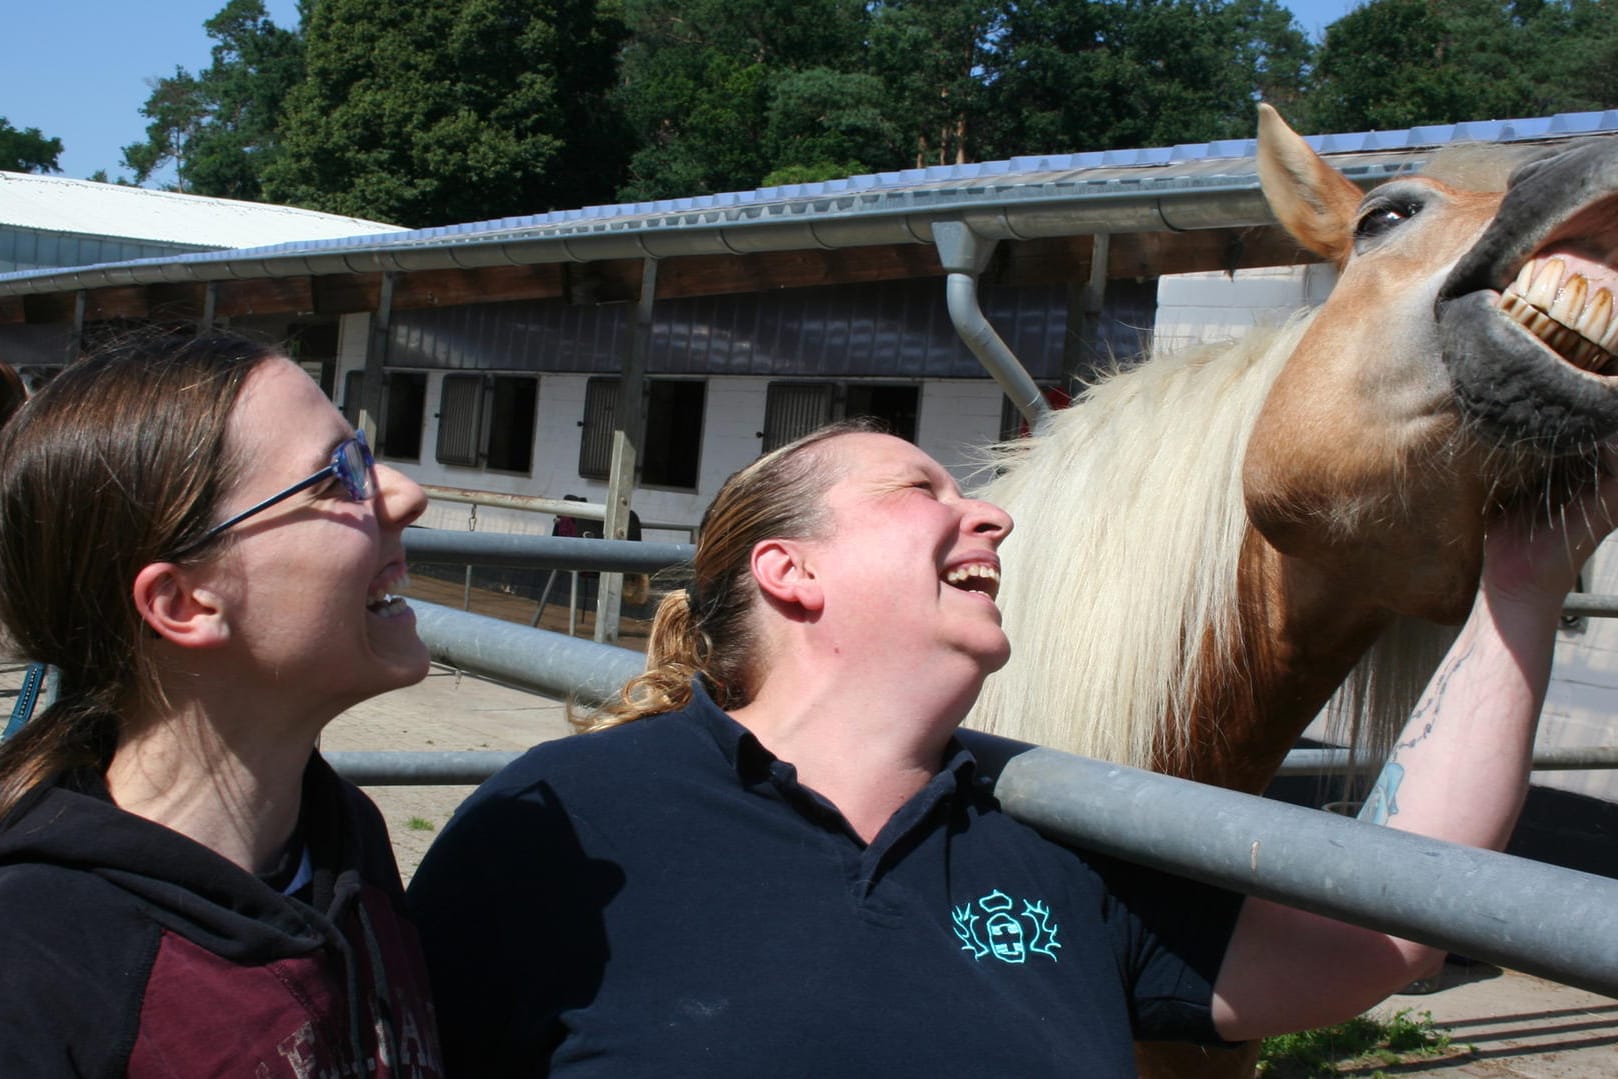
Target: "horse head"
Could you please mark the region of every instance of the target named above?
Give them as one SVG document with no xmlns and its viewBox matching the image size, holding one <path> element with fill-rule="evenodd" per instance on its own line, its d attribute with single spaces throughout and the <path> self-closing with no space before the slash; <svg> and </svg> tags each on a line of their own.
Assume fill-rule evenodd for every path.
<svg viewBox="0 0 1618 1079">
<path fill-rule="evenodd" d="M 1392 655 L 1385 642 L 1417 620 L 1459 622 L 1474 601 L 1489 510 L 1521 499 L 1555 510 L 1600 439 L 1618 430 L 1618 325 L 1612 292 L 1618 279 L 1618 143 L 1586 145 L 1524 163 L 1502 162 L 1498 148 L 1442 155 L 1419 176 L 1400 176 L 1365 192 L 1326 163 L 1267 106 L 1261 106 L 1257 159 L 1262 188 L 1278 220 L 1303 246 L 1337 266 L 1339 279 L 1326 303 L 1265 339 L 1152 360 L 1091 385 L 1074 407 L 1045 421 L 986 492 L 1020 522 L 1002 550 L 1007 569 L 1000 594 L 1013 660 L 987 683 L 971 722 L 1001 734 L 1257 792 L 1305 727 L 1366 654 Z M 1140 1056 L 1143 1075 L 1247 1075 L 1254 1053 L 1226 1056 L 1154 1047 Z M 1403 665 L 1404 686 L 1363 717 L 1385 735 L 1401 721 L 1431 665 Z"/>
<path fill-rule="evenodd" d="M 1281 551 L 1350 576 L 1365 595 L 1395 612 L 1453 623 L 1471 604 L 1481 560 L 1482 522 L 1489 507 L 1526 498 L 1554 506 L 1568 492 L 1569 465 L 1618 428 L 1618 380 L 1602 375 L 1603 366 L 1618 368 L 1613 256 L 1618 249 L 1618 142 L 1602 139 L 1518 165 L 1503 195 L 1487 172 L 1509 173 L 1498 149 L 1464 154 L 1447 179 L 1443 159 L 1425 175 L 1398 178 L 1364 192 L 1319 159 L 1268 107 L 1261 107 L 1258 163 L 1266 195 L 1283 226 L 1306 247 L 1337 265 L 1340 281 L 1278 377 L 1254 431 L 1244 466 L 1248 510 L 1256 527 Z"/>
<path fill-rule="evenodd" d="M 1618 146 L 1581 145 L 1561 154 L 1487 147 L 1444 151 L 1419 175 L 1400 175 L 1366 192 L 1324 161 L 1267 106 L 1261 106 L 1257 165 L 1273 213 L 1302 246 L 1334 264 L 1340 276 L 1327 302 L 1269 335 L 1165 354 L 1100 380 L 1009 450 L 984 496 L 1005 506 L 1019 525 L 1002 550 L 1007 571 L 999 596 L 1014 655 L 988 682 L 969 722 L 1002 735 L 1259 791 L 1299 734 L 1367 655 L 1404 654 L 1398 678 L 1366 681 L 1379 701 L 1363 713 L 1371 725 L 1394 730 L 1444 647 L 1430 624 L 1460 622 L 1475 595 L 1489 512 L 1513 501 L 1554 508 L 1593 463 L 1593 440 L 1618 429 L 1618 394 L 1604 368 L 1617 365 L 1610 258 L 1618 247 Z M 1387 643 L 1418 624 L 1428 636 L 1419 660 Z"/>
</svg>

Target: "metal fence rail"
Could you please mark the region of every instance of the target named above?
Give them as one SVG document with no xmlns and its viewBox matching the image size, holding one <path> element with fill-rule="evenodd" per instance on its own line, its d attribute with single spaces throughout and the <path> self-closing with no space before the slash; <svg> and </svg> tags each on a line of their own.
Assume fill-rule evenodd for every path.
<svg viewBox="0 0 1618 1079">
<path fill-rule="evenodd" d="M 1618 996 L 1618 881 L 1511 856 L 1433 840 L 1340 816 L 1019 743 L 972 731 L 963 731 L 1006 810 L 1054 839 L 1413 939 L 1605 995 Z M 517 753 L 332 753 L 332 765 L 357 783 L 390 782 L 409 775 L 419 782 L 472 783 L 517 757 Z"/>
<path fill-rule="evenodd" d="M 644 655 L 631 650 L 528 627 L 412 599 L 419 634 L 435 660 L 471 673 L 555 697 L 574 697 L 591 704 L 612 697 L 624 683 L 644 670 Z"/>
<path fill-rule="evenodd" d="M 1532 770 L 1537 771 L 1558 771 L 1618 768 L 1618 747 L 1612 746 L 1537 747 L 1532 758 Z M 1355 762 L 1349 750 L 1340 748 L 1293 749 L 1287 754 L 1276 775 L 1347 774 L 1372 762 L 1361 759 Z"/>
<path fill-rule="evenodd" d="M 404 538 L 407 557 L 415 562 L 527 568 L 545 570 L 594 570 L 629 573 L 651 573 L 690 561 L 695 552 L 691 544 L 597 539 L 413 528 L 406 530 Z"/>
<path fill-rule="evenodd" d="M 1618 881 L 1485 850 L 1446 843 L 1335 815 L 1040 748 L 1010 756 L 998 776 L 994 792 L 1008 812 L 1059 840 L 1420 941 L 1609 996 L 1618 997 Z"/>
<path fill-rule="evenodd" d="M 322 754 L 338 773 L 358 786 L 476 786 L 522 755 L 514 751 L 331 751 Z"/>
</svg>

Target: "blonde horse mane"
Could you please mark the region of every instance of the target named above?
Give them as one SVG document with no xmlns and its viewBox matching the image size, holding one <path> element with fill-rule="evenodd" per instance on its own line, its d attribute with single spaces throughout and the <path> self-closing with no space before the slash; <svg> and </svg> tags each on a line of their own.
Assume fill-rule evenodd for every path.
<svg viewBox="0 0 1618 1079">
<path fill-rule="evenodd" d="M 1242 497 L 1240 461 L 1269 388 L 1314 316 L 1306 311 L 1276 330 L 1257 331 L 1232 344 L 1205 345 L 1163 355 L 1089 385 L 1071 408 L 1051 415 L 1031 437 L 996 449 L 997 476 L 979 494 L 1009 510 L 1017 526 L 1001 550 L 1007 568 L 999 597 L 1014 656 L 1007 668 L 989 678 L 967 725 L 1009 737 L 1144 768 L 1158 745 L 1184 746 L 1189 723 L 1188 706 L 1205 680 L 1247 677 L 1242 670 L 1203 670 L 1202 657 L 1234 655 L 1238 557 L 1249 525 Z M 1340 724 L 1361 735 L 1380 728 L 1389 740 L 1437 658 L 1428 634 L 1402 624 L 1369 654 L 1335 711 Z"/>
</svg>

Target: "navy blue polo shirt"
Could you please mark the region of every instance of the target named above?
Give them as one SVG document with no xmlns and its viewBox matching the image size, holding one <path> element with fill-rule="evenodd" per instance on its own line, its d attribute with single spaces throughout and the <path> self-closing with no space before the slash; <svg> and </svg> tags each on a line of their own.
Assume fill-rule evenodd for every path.
<svg viewBox="0 0 1618 1079">
<path fill-rule="evenodd" d="M 830 802 L 797 781 L 795 771 L 701 693 L 686 710 L 537 746 L 483 786 L 457 812 L 414 876 L 410 892 L 427 950 L 447 1063 L 452 1075 L 667 1076 L 1121 1076 L 1134 1074 L 1132 1038 L 1217 1040 L 1209 1018 L 1210 991 L 1241 899 L 1235 895 L 1061 847 L 1001 812 L 969 751 L 953 742 L 942 770 L 865 845 Z"/>
</svg>

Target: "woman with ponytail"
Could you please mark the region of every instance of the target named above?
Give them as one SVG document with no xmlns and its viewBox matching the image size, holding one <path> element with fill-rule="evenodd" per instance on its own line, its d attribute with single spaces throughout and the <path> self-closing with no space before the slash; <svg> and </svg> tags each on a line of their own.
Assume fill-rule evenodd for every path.
<svg viewBox="0 0 1618 1079">
<path fill-rule="evenodd" d="M 580 734 L 536 747 L 482 787 L 454 816 L 410 884 L 438 1000 L 446 1062 L 454 1075 L 501 1077 L 1123 1076 L 1134 1074 L 1132 1040 L 1235 1041 L 1347 1019 L 1442 961 L 1437 950 L 1056 844 L 1003 813 L 957 730 L 987 676 L 1010 656 L 996 604 L 1001 569 L 997 551 L 1013 524 L 998 507 L 963 496 L 939 463 L 903 440 L 848 426 L 824 430 L 763 457 L 725 483 L 703 518 L 689 586 L 666 597 L 655 621 L 646 670 Z M 1503 844 L 1519 807 L 1561 599 L 1618 510 L 1618 481 L 1609 480 L 1550 527 L 1492 529 L 1479 604 L 1401 741 L 1396 826 L 1479 847 Z"/>
<path fill-rule="evenodd" d="M 19 657 L 54 666 L 59 676 L 56 699 L 0 748 L 0 962 L 8 990 L 0 1016 L 0 1074 L 22 1076 L 441 1075 L 419 943 L 402 913 L 403 893 L 381 816 L 359 791 L 337 777 L 314 750 L 322 726 L 361 699 L 420 680 L 428 662 L 407 607 L 390 594 L 404 577 L 402 531 L 425 507 L 419 487 L 381 466 L 307 375 L 277 351 L 233 336 L 150 332 L 69 365 L 0 430 L 0 626 Z"/>
</svg>

